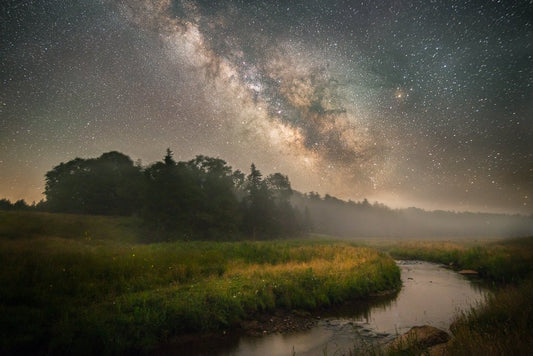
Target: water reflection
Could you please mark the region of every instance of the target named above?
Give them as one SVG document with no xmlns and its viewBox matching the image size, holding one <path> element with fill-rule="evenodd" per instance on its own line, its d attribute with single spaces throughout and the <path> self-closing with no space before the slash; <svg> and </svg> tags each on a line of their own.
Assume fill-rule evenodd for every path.
<svg viewBox="0 0 533 356">
<path fill-rule="evenodd" d="M 293 355 L 338 355 L 347 354 L 355 348 L 366 347 L 370 344 L 386 342 L 415 325 L 431 325 L 447 331 L 455 313 L 483 300 L 486 291 L 463 276 L 436 264 L 417 261 L 397 261 L 402 271 L 403 289 L 395 295 L 375 298 L 370 301 L 355 301 L 336 308 L 332 308 L 321 314 L 321 319 L 316 327 L 311 330 L 284 335 L 277 334 L 260 337 L 250 337 L 246 336 L 220 339 L 202 343 L 203 350 L 192 344 L 188 346 L 187 354 L 232 355 Z"/>
</svg>

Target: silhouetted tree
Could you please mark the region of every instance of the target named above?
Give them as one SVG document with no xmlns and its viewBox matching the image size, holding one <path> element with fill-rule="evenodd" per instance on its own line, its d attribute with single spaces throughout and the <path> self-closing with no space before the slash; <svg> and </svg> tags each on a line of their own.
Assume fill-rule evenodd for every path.
<svg viewBox="0 0 533 356">
<path fill-rule="evenodd" d="M 14 203 L 7 199 L 3 198 L 4 199 L 0 199 L 0 210 L 26 211 L 44 211 L 44 201 L 42 200 L 36 205 L 34 201 L 30 206 L 24 199 L 18 200 Z"/>
<path fill-rule="evenodd" d="M 80 158 L 77 158 L 66 163 L 61 163 L 46 174 L 45 196 L 46 194 L 48 208 L 52 211 L 76 213 L 84 213 L 85 203 L 82 196 L 84 185 L 87 180 L 87 175 L 86 161 Z"/>
<path fill-rule="evenodd" d="M 275 208 L 272 195 L 266 183 L 262 178 L 261 172 L 256 168 L 255 164 L 251 164 L 250 174 L 246 177 L 245 188 L 246 195 L 241 204 L 243 211 L 243 228 L 246 234 L 250 234 L 252 238 L 261 237 L 274 234 L 275 228 L 275 222 L 273 214 Z"/>
<path fill-rule="evenodd" d="M 206 238 L 216 238 L 218 234 L 227 237 L 238 233 L 239 225 L 241 219 L 240 215 L 239 206 L 235 192 L 234 179 L 239 175 L 234 175 L 230 167 L 226 165 L 225 160 L 203 156 L 198 156 L 187 163 L 192 172 L 200 189 L 201 194 L 198 201 L 200 205 L 196 209 L 195 229 Z"/>
<path fill-rule="evenodd" d="M 13 205 L 13 209 L 15 210 L 22 211 L 26 211 L 31 209 L 31 207 L 27 204 L 25 200 L 21 199 L 22 200 L 17 200 Z"/>
<path fill-rule="evenodd" d="M 134 166 L 132 161 L 127 155 L 114 151 L 102 154 L 98 159 L 85 159 L 77 158 L 66 163 L 62 163 L 46 173 L 45 193 L 47 200 L 47 207 L 52 211 L 76 213 L 103 214 L 112 215 L 128 215 L 137 210 L 140 203 L 141 175 L 139 167 Z"/>
<path fill-rule="evenodd" d="M 143 215 L 145 221 L 156 230 L 162 232 L 165 238 L 177 237 L 214 238 L 229 238 L 239 233 L 240 213 L 233 183 L 235 177 L 230 167 L 222 159 L 200 156 L 187 162 L 174 162 L 171 151 L 167 149 L 167 153 L 162 162 L 157 163 L 147 168 L 145 172 L 147 190 L 145 191 Z"/>
<path fill-rule="evenodd" d="M 288 202 L 292 194 L 291 185 L 287 176 L 280 173 L 275 173 L 268 176 L 266 180 L 267 187 L 272 193 L 275 199 L 279 201 Z"/>
<path fill-rule="evenodd" d="M 4 199 L 0 199 L 0 210 L 12 210 L 13 208 L 13 206 L 10 200 L 3 198 Z"/>
<path fill-rule="evenodd" d="M 193 214 L 193 207 L 198 204 L 195 200 L 200 196 L 199 185 L 196 185 L 192 174 L 185 164 L 181 162 L 178 165 L 173 159 L 170 150 L 167 150 L 167 154 L 164 158 L 163 162 L 158 162 L 148 167 L 144 172 L 145 178 L 145 187 L 143 201 L 142 217 L 149 226 L 157 231 L 165 233 L 178 232 L 186 236 L 192 235 Z"/>
<path fill-rule="evenodd" d="M 233 172 L 224 160 L 200 155 L 187 162 L 176 162 L 169 147 L 162 160 L 143 169 L 139 161 L 136 165 L 128 156 L 115 151 L 106 153 L 95 159 L 75 159 L 58 165 L 46 174 L 46 207 L 52 211 L 76 213 L 119 215 L 139 214 L 152 238 L 163 239 L 177 238 L 228 239 L 240 236 L 267 237 L 291 233 L 299 229 L 303 218 L 291 205 L 292 190 L 288 177 L 278 173 L 271 174 L 265 179 L 253 163 L 248 176 L 237 170 Z M 13 204 L 3 202 L 5 208 L 11 208 Z M 20 202 L 18 208 L 24 208 Z"/>
<path fill-rule="evenodd" d="M 279 173 L 275 173 L 268 176 L 266 180 L 266 184 L 274 201 L 275 209 L 273 213 L 273 217 L 275 225 L 274 231 L 279 234 L 291 234 L 295 232 L 299 229 L 299 219 L 296 214 L 295 210 L 291 205 L 290 200 L 293 192 L 292 191 L 288 176 Z"/>
<path fill-rule="evenodd" d="M 169 149 L 171 148 L 167 148 L 166 153 L 166 154 L 164 157 L 163 161 L 166 165 L 171 166 L 176 164 L 175 160 L 173 158 L 173 152 Z"/>
<path fill-rule="evenodd" d="M 129 215 L 138 209 L 140 202 L 141 176 L 139 169 L 127 155 L 114 151 L 102 154 L 98 159 L 91 162 L 92 175 L 91 184 L 92 191 L 87 196 L 88 209 L 93 213 L 111 215 Z"/>
</svg>

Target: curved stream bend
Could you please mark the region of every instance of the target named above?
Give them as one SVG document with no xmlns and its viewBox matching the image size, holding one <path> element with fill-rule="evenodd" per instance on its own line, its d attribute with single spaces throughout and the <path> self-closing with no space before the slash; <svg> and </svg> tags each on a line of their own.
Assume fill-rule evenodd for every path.
<svg viewBox="0 0 533 356">
<path fill-rule="evenodd" d="M 239 338 L 226 339 L 223 343 L 214 339 L 212 344 L 203 342 L 201 349 L 209 350 L 206 354 L 201 351 L 188 349 L 188 353 L 196 351 L 198 355 L 207 354 L 211 355 L 238 356 L 250 355 L 287 356 L 291 355 L 304 356 L 329 354 L 334 355 L 348 354 L 356 348 L 366 348 L 371 344 L 384 343 L 409 330 L 412 326 L 423 325 L 430 325 L 448 331 L 449 326 L 457 312 L 468 308 L 483 299 L 487 292 L 460 274 L 433 263 L 417 261 L 397 261 L 402 273 L 403 288 L 397 295 L 374 298 L 367 302 L 361 301 L 328 310 L 327 315 L 322 315 L 316 326 L 309 330 L 287 334 L 273 334 L 261 337 L 243 336 Z"/>
</svg>

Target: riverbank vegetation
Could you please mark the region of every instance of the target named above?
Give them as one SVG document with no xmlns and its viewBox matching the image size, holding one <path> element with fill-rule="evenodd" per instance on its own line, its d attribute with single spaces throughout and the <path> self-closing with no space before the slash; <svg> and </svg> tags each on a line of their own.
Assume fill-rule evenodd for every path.
<svg viewBox="0 0 533 356">
<path fill-rule="evenodd" d="M 531 276 L 533 265 L 533 237 L 498 240 L 486 240 L 482 241 L 468 240 L 457 240 L 442 242 L 427 240 L 400 242 L 384 247 L 383 250 L 389 253 L 393 258 L 402 259 L 422 260 L 444 264 L 455 269 L 468 269 L 477 271 L 480 277 L 488 281 L 501 284 L 517 283 Z"/>
<path fill-rule="evenodd" d="M 533 294 L 533 279 L 530 278 L 517 285 L 508 285 L 498 290 L 494 294 L 489 296 L 485 302 L 477 307 L 459 314 L 451 326 L 451 330 L 454 336 L 453 340 L 447 348 L 449 355 L 472 355 L 476 354 L 487 355 L 530 355 L 533 348 L 533 305 L 531 301 Z"/>
<path fill-rule="evenodd" d="M 1 353 L 22 353 L 29 352 L 91 354 L 125 352 L 145 352 L 177 335 L 185 333 L 228 330 L 259 312 L 271 312 L 275 310 L 309 310 L 399 287 L 400 273 L 392 258 L 377 250 L 329 240 L 289 240 L 237 242 L 185 241 L 146 244 L 137 242 L 143 238 L 134 234 L 135 221 L 128 218 L 92 217 L 64 214 L 0 212 L 0 277 Z"/>
<path fill-rule="evenodd" d="M 399 271 L 392 259 L 417 259 L 441 263 L 455 269 L 474 269 L 497 290 L 484 304 L 458 315 L 451 329 L 455 338 L 447 346 L 451 354 L 468 354 L 483 345 L 486 354 L 519 354 L 532 348 L 532 309 L 529 302 L 532 294 L 533 237 L 498 240 L 420 240 L 374 239 L 341 241 L 323 238 L 291 240 L 223 242 L 205 241 L 155 242 L 141 217 L 129 216 L 120 217 L 17 211 L 0 211 L 0 294 L 1 335 L 0 353 L 86 353 L 146 352 L 178 335 L 189 333 L 219 332 L 237 328 L 258 313 L 271 313 L 276 311 L 311 310 L 399 287 Z"/>
<path fill-rule="evenodd" d="M 533 347 L 533 307 L 531 300 L 533 293 L 533 237 L 526 237 L 506 240 L 490 243 L 485 246 L 471 248 L 459 254 L 459 263 L 466 268 L 479 269 L 481 277 L 487 280 L 498 282 L 494 294 L 490 294 L 484 302 L 476 307 L 461 313 L 457 316 L 451 327 L 454 338 L 447 348 L 448 353 L 452 355 L 470 355 L 474 354 L 495 355 L 525 355 L 530 354 Z"/>
<path fill-rule="evenodd" d="M 454 240 L 442 242 L 429 240 L 401 241 L 382 240 L 378 241 L 365 240 L 365 244 L 374 246 L 388 253 L 396 259 L 424 260 L 443 264 L 457 270 L 468 269 L 477 271 L 480 278 L 489 283 L 493 290 L 485 301 L 469 310 L 460 312 L 450 327 L 453 337 L 446 347 L 446 355 L 471 355 L 475 354 L 496 355 L 525 355 L 530 353 L 533 346 L 533 307 L 530 300 L 533 295 L 533 236 L 500 240 Z M 418 349 L 416 345 L 407 351 L 403 350 L 399 354 L 418 354 L 425 350 Z M 388 355 L 398 354 L 395 348 L 383 352 Z M 373 348 L 369 353 L 382 354 Z"/>
</svg>

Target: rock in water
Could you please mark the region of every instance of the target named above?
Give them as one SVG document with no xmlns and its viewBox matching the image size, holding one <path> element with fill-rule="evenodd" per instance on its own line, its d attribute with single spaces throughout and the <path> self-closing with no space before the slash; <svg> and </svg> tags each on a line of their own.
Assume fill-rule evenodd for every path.
<svg viewBox="0 0 533 356">
<path fill-rule="evenodd" d="M 409 331 L 398 337 L 392 342 L 390 346 L 393 350 L 400 351 L 405 351 L 409 349 L 425 349 L 437 345 L 447 343 L 450 339 L 450 335 L 443 330 L 427 325 L 419 326 L 412 327 Z"/>
</svg>

